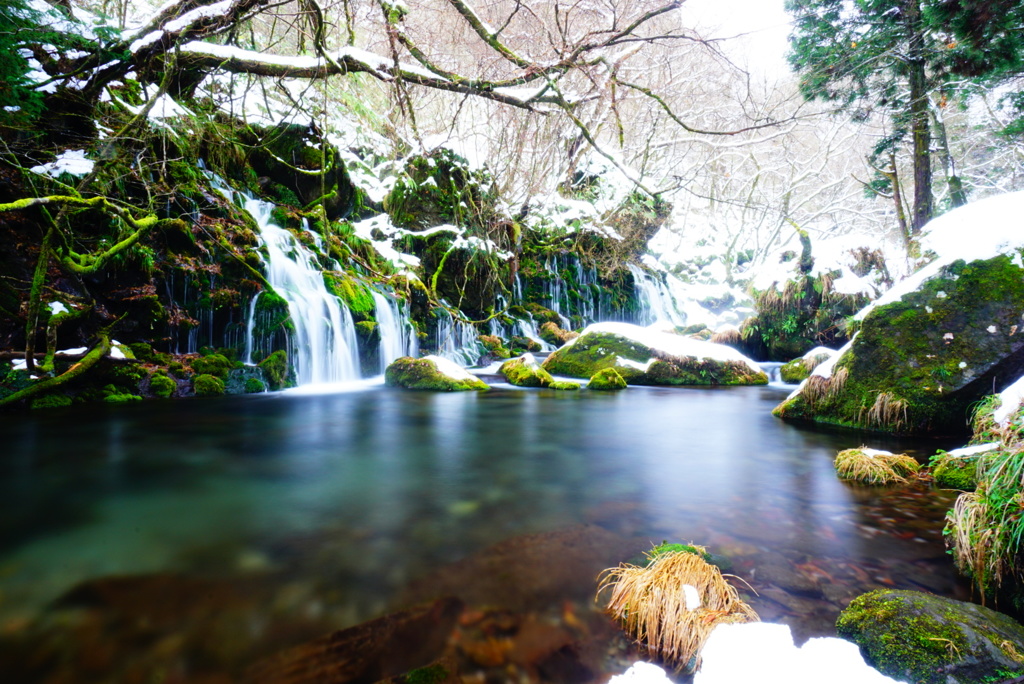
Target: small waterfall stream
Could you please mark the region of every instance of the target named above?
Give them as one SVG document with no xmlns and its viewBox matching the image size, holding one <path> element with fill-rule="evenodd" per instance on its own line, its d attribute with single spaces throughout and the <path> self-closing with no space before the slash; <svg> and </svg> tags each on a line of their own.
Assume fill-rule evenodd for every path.
<svg viewBox="0 0 1024 684">
<path fill-rule="evenodd" d="M 261 237 L 268 250 L 268 282 L 287 303 L 295 331 L 289 338 L 290 354 L 298 385 L 333 383 L 359 379 L 357 346 L 354 324 L 350 313 L 332 293 L 328 292 L 314 255 L 288 231 L 272 223 L 270 217 L 274 204 L 247 197 L 244 207 L 258 223 Z"/>
<path fill-rule="evenodd" d="M 398 358 L 405 356 L 410 356 L 414 357 L 418 355 L 418 342 L 415 329 L 411 322 L 407 303 L 400 306 L 397 300 L 374 291 L 372 293 L 375 304 L 375 316 L 377 321 L 380 339 L 380 371 L 384 372 L 389 364 Z"/>
<path fill-rule="evenodd" d="M 685 326 L 686 317 L 678 311 L 675 300 L 668 288 L 662 281 L 646 272 L 634 264 L 629 264 L 628 268 L 633 276 L 640 306 L 637 323 L 641 325 L 651 325 L 657 323 L 668 323 L 675 326 Z"/>
</svg>

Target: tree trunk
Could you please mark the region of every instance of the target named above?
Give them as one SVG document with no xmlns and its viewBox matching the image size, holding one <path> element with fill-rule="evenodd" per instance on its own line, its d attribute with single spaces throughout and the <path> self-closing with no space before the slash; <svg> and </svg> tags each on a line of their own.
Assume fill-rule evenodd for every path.
<svg viewBox="0 0 1024 684">
<path fill-rule="evenodd" d="M 906 4 L 905 19 L 910 43 L 908 53 L 908 72 L 910 92 L 910 114 L 913 145 L 914 187 L 914 206 L 912 226 L 912 233 L 916 236 L 933 215 L 931 158 L 930 154 L 931 134 L 929 118 L 929 103 L 925 65 L 923 28 L 919 0 L 909 0 Z"/>
</svg>

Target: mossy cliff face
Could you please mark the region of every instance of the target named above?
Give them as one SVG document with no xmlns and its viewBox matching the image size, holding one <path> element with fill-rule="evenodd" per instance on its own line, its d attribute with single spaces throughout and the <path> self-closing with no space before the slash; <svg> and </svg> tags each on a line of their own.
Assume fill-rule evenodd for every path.
<svg viewBox="0 0 1024 684">
<path fill-rule="evenodd" d="M 1024 270 L 1008 256 L 967 263 L 959 261 L 947 266 L 917 291 L 869 313 L 853 343 L 836 364 L 830 380 L 812 376 L 799 392 L 773 411 L 779 417 L 903 434 L 953 434 L 966 432 L 969 406 L 983 396 L 1006 386 L 1024 372 Z"/>
<path fill-rule="evenodd" d="M 1024 674 L 1024 656 L 1018 650 L 1024 642 L 1024 627 L 1008 617 L 984 607 L 913 591 L 879 590 L 858 597 L 841 613 L 837 623 L 837 634 L 858 644 L 867 662 L 885 675 L 913 684 L 961 684 L 1005 681 Z"/>
<path fill-rule="evenodd" d="M 489 389 L 487 384 L 475 377 L 468 375 L 457 377 L 452 377 L 439 370 L 438 362 L 429 357 L 418 359 L 414 359 L 410 357 L 402 357 L 393 362 L 385 371 L 385 385 L 392 387 L 399 387 L 407 389 L 435 391 L 454 391 L 485 390 Z"/>
<path fill-rule="evenodd" d="M 649 347 L 638 341 L 610 332 L 584 332 L 580 337 L 552 353 L 542 365 L 551 374 L 582 378 L 590 378 L 601 369 L 614 368 L 629 384 L 648 385 L 736 385 L 767 384 L 767 376 L 744 361 L 720 360 L 690 356 L 675 356 Z M 710 343 L 698 343 L 694 344 L 706 344 L 715 349 L 721 346 Z"/>
</svg>

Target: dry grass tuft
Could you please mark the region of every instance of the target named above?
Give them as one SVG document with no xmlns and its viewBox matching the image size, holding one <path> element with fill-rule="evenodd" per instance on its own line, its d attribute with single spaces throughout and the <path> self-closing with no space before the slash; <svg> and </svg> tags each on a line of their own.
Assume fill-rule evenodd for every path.
<svg viewBox="0 0 1024 684">
<path fill-rule="evenodd" d="M 606 589 L 611 590 L 607 610 L 622 623 L 624 629 L 651 653 L 659 656 L 668 664 L 677 668 L 697 669 L 700 663 L 700 650 L 717 624 L 759 621 L 756 612 L 740 599 L 735 588 L 726 581 L 719 569 L 695 554 L 686 552 L 673 552 L 653 556 L 646 567 L 625 564 L 603 571 L 598 590 L 599 595 Z M 695 591 L 700 605 L 691 610 L 687 606 L 687 594 Z"/>
<path fill-rule="evenodd" d="M 841 451 L 835 459 L 834 466 L 840 479 L 874 485 L 908 482 L 906 477 L 919 471 L 920 466 L 916 460 L 904 454 L 893 454 L 869 449 L 863 447 Z"/>
<path fill-rule="evenodd" d="M 907 407 L 907 402 L 888 392 L 880 392 L 871 408 L 866 411 L 861 410 L 861 422 L 865 422 L 867 426 L 884 428 L 898 431 L 908 422 Z"/>
<path fill-rule="evenodd" d="M 743 336 L 740 330 L 734 327 L 730 327 L 713 333 L 710 338 L 710 342 L 719 344 L 730 345 L 739 344 L 742 340 Z"/>
<path fill-rule="evenodd" d="M 837 368 L 828 378 L 818 375 L 809 375 L 799 393 L 812 408 L 833 401 L 845 387 L 849 372 L 846 368 Z"/>
</svg>

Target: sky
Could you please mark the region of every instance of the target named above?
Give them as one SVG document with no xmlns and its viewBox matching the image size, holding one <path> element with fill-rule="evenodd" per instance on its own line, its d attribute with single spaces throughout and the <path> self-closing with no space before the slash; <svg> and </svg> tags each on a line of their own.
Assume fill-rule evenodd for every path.
<svg viewBox="0 0 1024 684">
<path fill-rule="evenodd" d="M 784 0 L 688 0 L 680 10 L 684 23 L 689 26 L 701 26 L 710 29 L 707 37 L 728 37 L 747 34 L 737 40 L 729 41 L 725 47 L 728 54 L 739 64 L 772 76 L 781 75 L 788 70 L 785 59 L 789 29 L 789 17 L 784 8 Z"/>
</svg>

